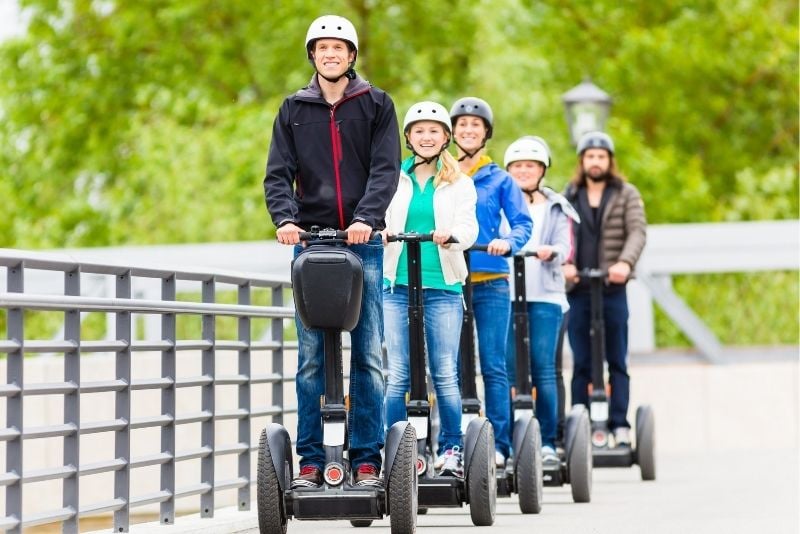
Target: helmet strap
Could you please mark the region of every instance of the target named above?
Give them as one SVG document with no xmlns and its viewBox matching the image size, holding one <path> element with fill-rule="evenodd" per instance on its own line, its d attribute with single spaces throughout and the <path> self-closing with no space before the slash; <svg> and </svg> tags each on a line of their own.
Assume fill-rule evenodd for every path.
<svg viewBox="0 0 800 534">
<path fill-rule="evenodd" d="M 423 164 L 429 164 L 439 159 L 443 151 L 445 151 L 449 144 L 449 140 L 444 143 L 438 153 L 433 156 L 426 158 L 422 156 L 416 152 L 411 144 L 407 139 L 406 144 L 407 148 L 412 152 L 415 157 L 415 161 L 409 170 L 412 172 L 419 166 Z M 417 161 L 418 157 L 421 161 Z"/>
<path fill-rule="evenodd" d="M 471 153 L 465 149 L 454 140 L 453 143 L 465 154 L 458 159 L 458 163 L 468 158 L 470 159 L 475 157 L 486 145 L 486 138 L 484 138 L 480 146 L 476 150 Z"/>
</svg>

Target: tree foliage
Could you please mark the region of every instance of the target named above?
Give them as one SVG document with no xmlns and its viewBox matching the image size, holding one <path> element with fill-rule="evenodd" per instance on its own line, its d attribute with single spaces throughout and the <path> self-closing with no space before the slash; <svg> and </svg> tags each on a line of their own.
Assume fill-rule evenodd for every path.
<svg viewBox="0 0 800 534">
<path fill-rule="evenodd" d="M 262 201 L 261 183 L 272 121 L 282 98 L 307 83 L 312 71 L 305 58 L 303 40 L 308 23 L 323 11 L 308 0 L 227 1 L 205 0 L 20 0 L 29 22 L 26 34 L 0 44 L 0 190 L 7 213 L 0 221 L 0 245 L 26 248 L 262 239 L 273 231 Z M 652 223 L 798 217 L 798 5 L 792 1 L 665 0 L 656 4 L 625 1 L 496 0 L 422 1 L 351 0 L 329 3 L 324 11 L 341 13 L 355 21 L 360 36 L 359 71 L 394 96 L 400 114 L 418 99 L 434 99 L 446 104 L 471 93 L 492 103 L 497 119 L 490 151 L 497 159 L 513 138 L 533 132 L 547 138 L 554 150 L 553 186 L 561 187 L 573 170 L 575 157 L 568 143 L 560 95 L 588 74 L 616 100 L 608 130 L 616 139 L 622 170 L 641 188 Z"/>
</svg>

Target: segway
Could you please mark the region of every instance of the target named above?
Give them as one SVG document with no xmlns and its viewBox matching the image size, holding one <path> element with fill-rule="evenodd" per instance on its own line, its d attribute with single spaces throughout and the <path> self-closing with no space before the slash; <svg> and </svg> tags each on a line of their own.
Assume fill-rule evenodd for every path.
<svg viewBox="0 0 800 534">
<path fill-rule="evenodd" d="M 259 530 L 261 534 L 285 534 L 289 517 L 301 520 L 331 520 L 348 519 L 361 525 L 389 514 L 392 534 L 410 534 L 415 532 L 417 515 L 416 458 L 416 437 L 413 426 L 406 422 L 399 422 L 391 427 L 386 438 L 383 487 L 361 487 L 354 484 L 350 466 L 346 457 L 348 404 L 343 388 L 341 331 L 354 329 L 359 320 L 363 285 L 363 267 L 360 258 L 345 246 L 346 232 L 312 227 L 312 232 L 300 232 L 300 238 L 309 245 L 293 260 L 291 271 L 294 300 L 298 316 L 306 328 L 322 330 L 324 334 L 325 374 L 325 393 L 321 400 L 323 439 L 326 458 L 322 487 L 292 489 L 293 465 L 289 433 L 281 424 L 271 423 L 261 433 L 258 458 L 257 491 Z"/>
<path fill-rule="evenodd" d="M 584 268 L 578 272 L 580 277 L 589 279 L 591 290 L 591 321 L 590 326 L 591 360 L 592 367 L 591 372 L 590 404 L 589 409 L 592 432 L 592 447 L 593 463 L 595 467 L 629 467 L 635 464 L 640 466 L 642 480 L 655 480 L 656 473 L 655 464 L 655 427 L 653 411 L 649 405 L 638 406 L 636 413 L 635 446 L 624 446 L 610 447 L 609 439 L 610 431 L 608 424 L 608 395 L 604 380 L 604 367 L 606 359 L 605 330 L 603 311 L 603 286 L 608 274 L 606 270 Z"/>
<path fill-rule="evenodd" d="M 592 477 L 591 429 L 588 412 L 583 405 L 576 405 L 565 419 L 565 435 L 563 452 L 559 450 L 559 463 L 555 466 L 543 466 L 541 479 L 544 486 L 560 486 L 570 483 L 574 502 L 579 503 L 589 502 L 591 497 Z M 530 347 L 530 338 L 526 292 L 525 265 L 526 257 L 538 257 L 536 251 L 522 251 L 513 256 L 515 285 L 513 307 L 513 324 L 515 344 L 515 385 L 512 406 L 515 423 L 513 449 L 517 450 L 517 428 L 519 420 L 525 420 L 531 415 L 535 415 L 535 391 L 531 386 Z M 556 259 L 554 254 L 549 261 Z M 541 454 L 537 459 L 541 463 Z"/>
<path fill-rule="evenodd" d="M 509 497 L 515 493 L 519 495 L 519 504 L 521 512 L 526 514 L 539 513 L 542 507 L 542 482 L 541 437 L 539 424 L 531 409 L 524 413 L 515 414 L 512 435 L 512 455 L 507 459 L 505 469 L 497 470 L 494 464 L 494 450 L 491 451 L 492 459 L 491 463 L 495 468 L 495 484 L 498 497 Z M 469 276 L 464 287 L 465 309 L 462 326 L 460 351 L 461 357 L 462 426 L 481 413 L 482 405 L 477 393 L 475 361 L 476 354 L 474 339 L 474 312 L 472 304 L 472 285 Z M 464 255 L 469 269 L 470 263 L 470 251 L 487 251 L 487 245 L 474 245 Z M 529 386 L 525 391 L 531 391 Z"/>
<path fill-rule="evenodd" d="M 418 504 L 423 514 L 428 508 L 447 507 L 460 507 L 465 503 L 469 504 L 471 518 L 475 526 L 491 526 L 494 522 L 495 512 L 494 435 L 490 422 L 484 417 L 476 416 L 462 429 L 464 446 L 464 478 L 452 476 L 437 476 L 433 466 L 433 436 L 431 426 L 431 399 L 428 393 L 422 280 L 420 242 L 432 241 L 432 234 L 403 233 L 387 237 L 388 241 L 406 242 L 408 269 L 408 297 L 410 376 L 410 390 L 406 406 L 408 420 L 414 427 L 417 438 L 416 453 L 416 470 L 418 477 Z M 456 242 L 452 237 L 449 242 Z"/>
</svg>

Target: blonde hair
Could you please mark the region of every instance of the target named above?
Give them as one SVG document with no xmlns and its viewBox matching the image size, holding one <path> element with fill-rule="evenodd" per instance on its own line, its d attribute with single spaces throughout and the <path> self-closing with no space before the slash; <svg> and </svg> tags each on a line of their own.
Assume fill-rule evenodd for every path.
<svg viewBox="0 0 800 534">
<path fill-rule="evenodd" d="M 440 154 L 440 159 L 442 163 L 441 167 L 434 177 L 434 187 L 438 187 L 440 183 L 444 182 L 452 184 L 454 182 L 460 177 L 461 171 L 457 161 L 450 152 L 445 149 Z"/>
</svg>

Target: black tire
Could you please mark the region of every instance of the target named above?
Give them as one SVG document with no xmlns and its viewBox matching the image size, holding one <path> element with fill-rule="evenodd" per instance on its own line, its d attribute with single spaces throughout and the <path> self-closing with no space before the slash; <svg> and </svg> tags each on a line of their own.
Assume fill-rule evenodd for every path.
<svg viewBox="0 0 800 534">
<path fill-rule="evenodd" d="M 587 503 L 591 501 L 592 481 L 592 471 L 593 463 L 592 459 L 591 430 L 588 413 L 584 411 L 580 416 L 576 429 L 573 444 L 567 462 L 567 466 L 573 501 L 577 503 Z"/>
<path fill-rule="evenodd" d="M 486 419 L 479 433 L 468 468 L 467 477 L 467 487 L 469 499 L 471 520 L 475 526 L 490 526 L 494 523 L 496 506 L 497 484 L 496 478 L 495 453 L 493 430 L 491 425 Z"/>
<path fill-rule="evenodd" d="M 522 445 L 515 461 L 515 469 L 516 489 L 519 496 L 519 504 L 522 514 L 537 514 L 541 512 L 542 506 L 543 482 L 540 425 L 535 418 L 531 417 L 527 425 Z"/>
<path fill-rule="evenodd" d="M 285 534 L 287 530 L 287 518 L 283 493 L 280 487 L 278 477 L 274 467 L 272 457 L 267 439 L 266 428 L 261 432 L 259 447 L 257 471 L 257 502 L 259 530 L 260 534 Z"/>
<path fill-rule="evenodd" d="M 636 458 L 641 470 L 641 479 L 647 481 L 656 480 L 655 442 L 655 424 L 653 411 L 650 406 L 645 405 L 638 408 L 636 414 Z"/>
<path fill-rule="evenodd" d="M 350 522 L 353 527 L 360 528 L 370 527 L 374 521 L 370 520 L 351 520 Z"/>
<path fill-rule="evenodd" d="M 407 424 L 390 472 L 388 478 L 387 487 L 391 534 L 414 534 L 416 530 L 418 501 L 417 496 L 417 475 L 416 471 L 417 443 L 415 431 L 411 425 Z"/>
</svg>

